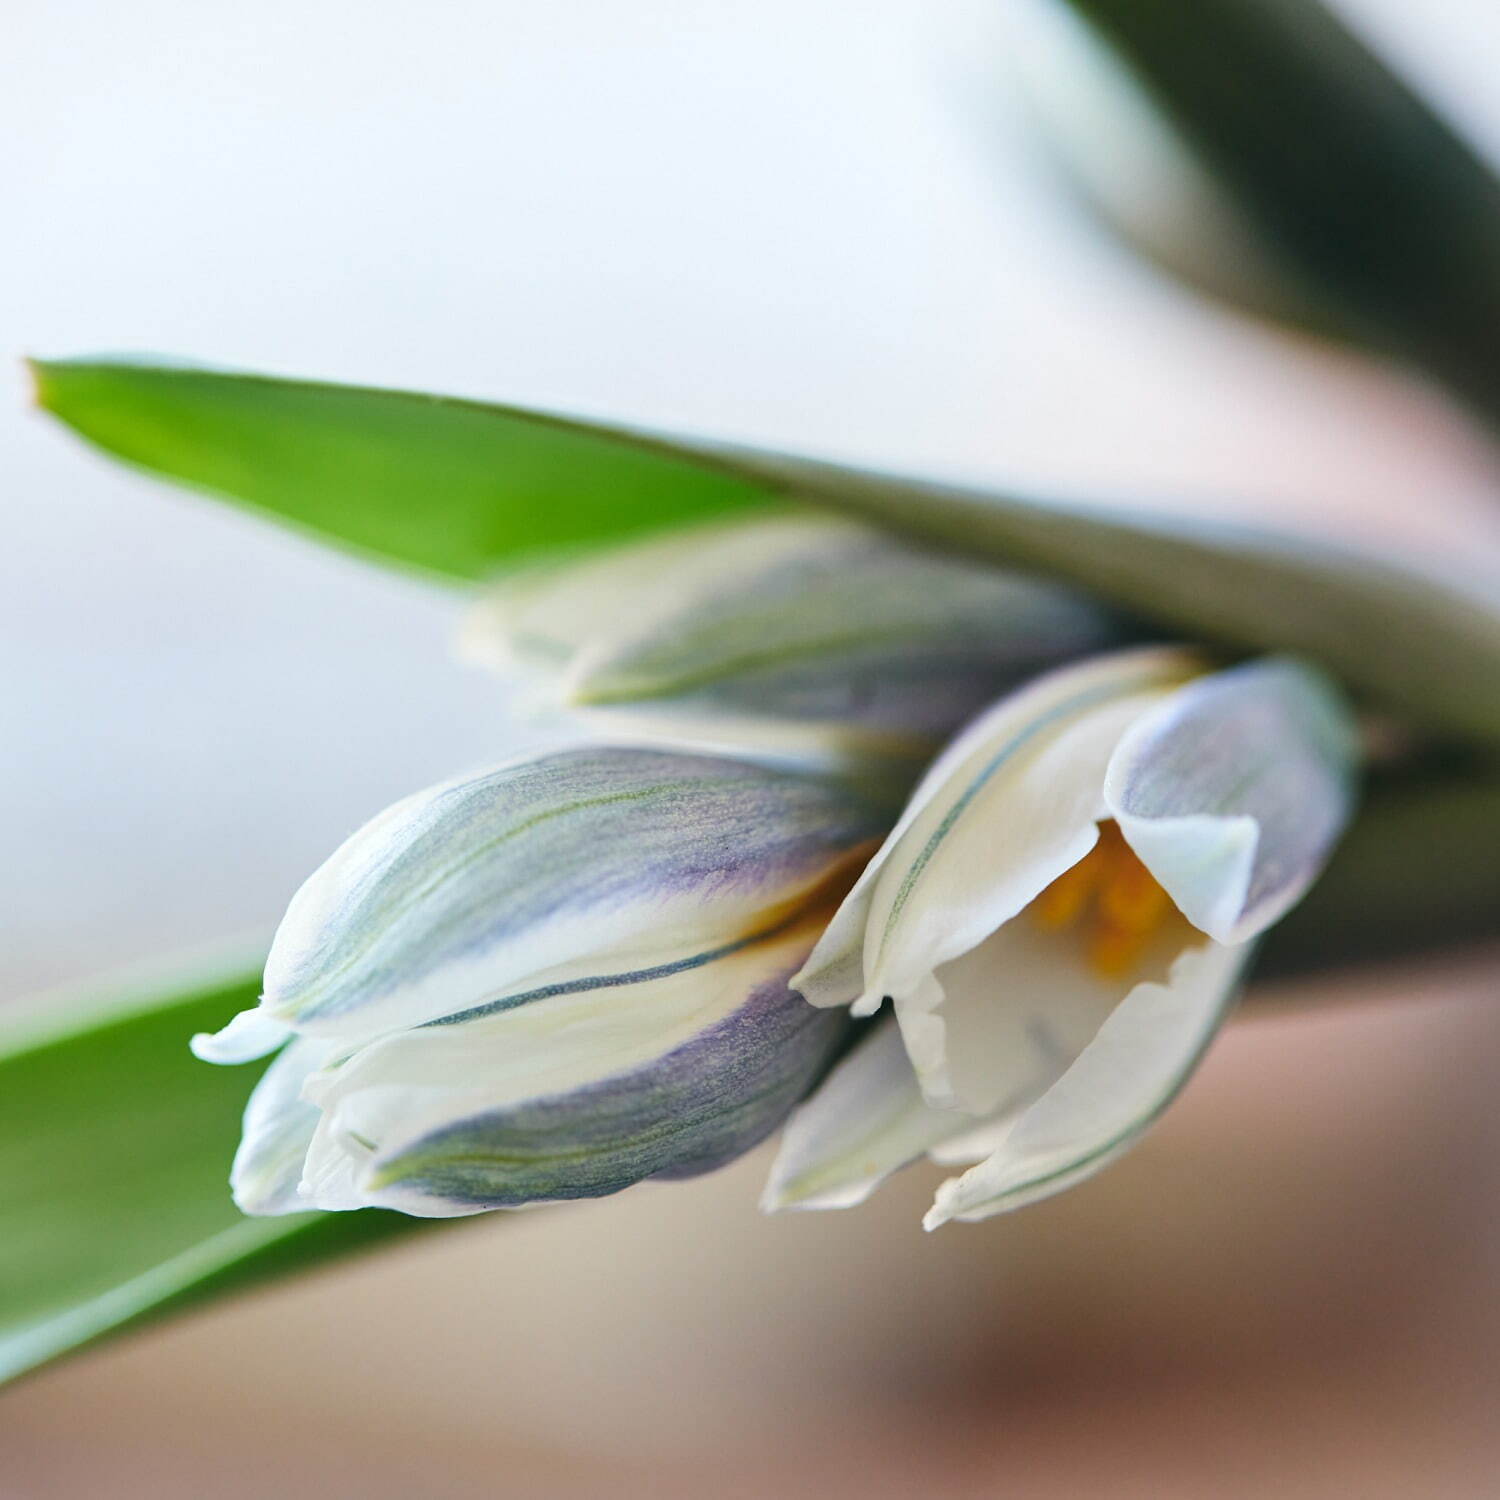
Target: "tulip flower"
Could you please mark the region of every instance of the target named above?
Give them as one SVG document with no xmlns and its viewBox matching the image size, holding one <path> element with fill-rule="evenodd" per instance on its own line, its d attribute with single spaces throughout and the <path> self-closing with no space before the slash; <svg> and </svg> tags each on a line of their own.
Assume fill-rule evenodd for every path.
<svg viewBox="0 0 1500 1500">
<path fill-rule="evenodd" d="M 1297 901 L 1320 871 L 1351 811 L 1357 736 L 1337 691 L 1318 671 L 1289 659 L 1267 658 L 1214 673 L 1186 650 L 1156 648 L 1123 652 L 1060 669 L 1000 703 L 959 736 L 927 774 L 896 827 L 841 906 L 793 985 L 819 1007 L 849 1006 L 857 1017 L 892 1008 L 792 1120 L 766 1195 L 767 1207 L 839 1207 L 858 1202 L 891 1170 L 921 1155 L 977 1165 L 941 1187 L 926 1225 L 985 1217 L 1053 1193 L 1086 1177 L 1127 1149 L 1178 1092 L 1225 1017 L 1255 939 Z"/>
<path fill-rule="evenodd" d="M 1071 590 L 993 566 L 923 549 L 888 532 L 833 515 L 789 510 L 742 520 L 701 525 L 593 555 L 530 567 L 494 583 L 471 615 L 462 639 L 466 654 L 484 665 L 540 675 L 563 704 L 588 716 L 589 728 L 615 736 L 740 749 L 798 759 L 932 755 L 955 729 L 1005 691 L 1036 672 L 1118 640 L 1119 626 L 1111 612 Z"/>
<path fill-rule="evenodd" d="M 733 1159 L 775 1129 L 823 1070 L 847 1027 L 843 1017 L 807 1006 L 787 985 L 889 820 L 889 812 L 841 782 L 715 758 L 620 748 L 582 748 L 545 755 L 436 787 L 400 802 L 357 832 L 297 893 L 275 939 L 260 1004 L 194 1047 L 208 1061 L 237 1061 L 289 1041 L 252 1096 L 231 1182 L 240 1208 L 255 1215 L 380 1205 L 431 1218 L 611 1192 L 644 1178 L 691 1176 Z"/>
</svg>

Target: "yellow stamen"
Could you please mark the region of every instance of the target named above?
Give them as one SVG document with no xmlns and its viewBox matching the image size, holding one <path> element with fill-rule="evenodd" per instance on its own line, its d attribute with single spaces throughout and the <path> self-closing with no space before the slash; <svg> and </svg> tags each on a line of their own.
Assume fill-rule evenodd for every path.
<svg viewBox="0 0 1500 1500">
<path fill-rule="evenodd" d="M 1034 921 L 1046 930 L 1059 930 L 1083 921 L 1083 946 L 1092 969 L 1106 978 L 1123 978 L 1133 969 L 1174 911 L 1170 899 L 1126 843 L 1113 819 L 1100 825 L 1098 842 L 1086 857 L 1046 888 L 1028 908 Z"/>
<path fill-rule="evenodd" d="M 1102 977 L 1110 979 L 1122 979 L 1137 965 L 1152 933 L 1114 927 L 1097 922 L 1089 934 L 1087 953 L 1088 961 L 1093 970 Z"/>
<path fill-rule="evenodd" d="M 1136 931 L 1154 931 L 1170 904 L 1170 899 L 1122 838 L 1116 835 L 1107 854 L 1108 869 L 1100 884 L 1097 906 L 1098 919 L 1111 926 Z"/>
<path fill-rule="evenodd" d="M 1094 895 L 1103 871 L 1103 862 L 1097 857 L 1097 848 L 1052 882 L 1033 902 L 1030 911 L 1034 920 L 1046 930 L 1058 930 L 1072 925 L 1082 916 L 1086 906 Z"/>
</svg>

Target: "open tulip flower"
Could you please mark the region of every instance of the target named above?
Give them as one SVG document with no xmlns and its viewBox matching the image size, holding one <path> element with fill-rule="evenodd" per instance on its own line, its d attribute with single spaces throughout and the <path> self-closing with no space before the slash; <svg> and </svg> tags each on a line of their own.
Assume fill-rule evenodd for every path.
<svg viewBox="0 0 1500 1500">
<path fill-rule="evenodd" d="M 767 1193 L 768 1207 L 835 1207 L 859 1202 L 887 1172 L 926 1151 L 941 1161 L 979 1164 L 941 1189 L 926 1225 L 984 1217 L 1066 1188 L 1119 1156 L 1177 1093 L 1224 1018 L 1255 938 L 1294 903 L 1320 871 L 1349 813 L 1357 736 L 1336 691 L 1316 671 L 1274 658 L 1215 672 L 1180 650 L 1124 652 L 1056 671 L 1000 703 L 961 734 L 928 773 L 893 832 L 845 901 L 794 983 L 810 1001 L 871 1016 L 887 1002 L 895 1009 L 843 1062 L 793 1121 Z"/>
</svg>

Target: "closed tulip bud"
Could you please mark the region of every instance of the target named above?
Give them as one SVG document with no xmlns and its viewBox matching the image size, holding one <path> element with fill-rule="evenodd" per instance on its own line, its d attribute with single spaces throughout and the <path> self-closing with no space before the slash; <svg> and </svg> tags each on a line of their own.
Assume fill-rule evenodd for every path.
<svg viewBox="0 0 1500 1500">
<path fill-rule="evenodd" d="M 831 515 L 790 511 L 688 529 L 593 556 L 532 568 L 495 583 L 468 623 L 463 642 L 469 656 L 490 666 L 530 668 L 561 704 L 588 716 L 593 728 L 611 734 L 798 758 L 929 757 L 957 727 L 1004 691 L 1037 671 L 1116 641 L 1119 627 L 1107 610 L 1066 589 L 981 563 L 939 554 L 873 527 Z"/>
<path fill-rule="evenodd" d="M 967 729 L 935 764 L 793 983 L 813 1002 L 871 1016 L 888 1001 L 893 1011 L 837 1068 L 791 1123 L 767 1193 L 768 1207 L 835 1207 L 860 1201 L 887 1172 L 920 1155 L 976 1165 L 941 1188 L 926 1224 L 983 1217 L 1051 1194 L 1089 1175 L 1126 1149 L 1178 1092 L 1224 1019 L 1255 938 L 1295 903 L 1320 871 L 1350 813 L 1357 737 L 1336 690 L 1315 670 L 1287 659 L 1266 659 L 1215 673 L 1185 651 L 1156 649 L 1121 653 L 1056 671 L 1002 702 Z"/>
<path fill-rule="evenodd" d="M 434 788 L 400 802 L 355 834 L 297 893 L 273 944 L 261 1005 L 194 1047 L 207 1060 L 236 1061 L 289 1041 L 253 1095 L 232 1179 L 238 1203 L 251 1214 L 382 1206 L 433 1217 L 608 1193 L 645 1178 L 694 1175 L 732 1159 L 775 1129 L 824 1068 L 845 1027 L 837 1013 L 810 1008 L 786 983 L 808 955 L 832 909 L 890 821 L 886 811 L 843 783 L 715 758 L 619 747 L 555 752 Z"/>
</svg>

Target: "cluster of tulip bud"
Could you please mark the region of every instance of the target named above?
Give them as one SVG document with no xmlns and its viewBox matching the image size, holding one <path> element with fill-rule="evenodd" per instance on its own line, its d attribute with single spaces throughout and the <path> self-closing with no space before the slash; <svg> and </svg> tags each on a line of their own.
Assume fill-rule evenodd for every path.
<svg viewBox="0 0 1500 1500">
<path fill-rule="evenodd" d="M 693 528 L 595 555 L 540 564 L 498 580 L 473 610 L 462 639 L 469 657 L 529 678 L 585 728 L 587 739 L 409 796 L 356 832 L 299 890 L 277 935 L 259 1006 L 194 1047 L 207 1060 L 236 1063 L 280 1049 L 252 1098 L 232 1178 L 238 1204 L 255 1215 L 376 1205 L 433 1217 L 605 1194 L 645 1179 L 691 1176 L 727 1162 L 787 1125 L 764 1200 L 769 1208 L 849 1206 L 919 1156 L 968 1168 L 940 1187 L 927 1224 L 994 1214 L 1078 1182 L 1127 1148 L 1179 1090 L 1224 1018 L 1255 940 L 1318 875 L 1350 812 L 1358 741 L 1340 694 L 1315 668 L 1285 657 L 1221 664 L 1194 649 L 1133 641 L 1125 623 L 1076 593 L 814 511 L 787 510 Z"/>
</svg>

